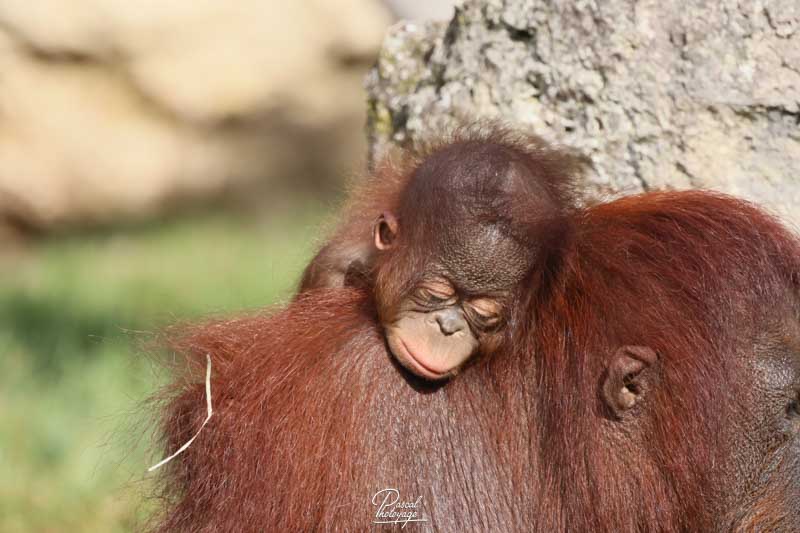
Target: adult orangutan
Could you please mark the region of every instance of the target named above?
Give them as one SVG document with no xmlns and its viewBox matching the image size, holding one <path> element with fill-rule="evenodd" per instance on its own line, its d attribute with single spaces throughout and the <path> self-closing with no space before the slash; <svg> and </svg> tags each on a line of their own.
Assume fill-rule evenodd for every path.
<svg viewBox="0 0 800 533">
<path fill-rule="evenodd" d="M 194 370 L 204 368 L 206 355 L 212 356 L 214 415 L 190 447 L 167 465 L 162 484 L 168 501 L 157 527 L 163 531 L 360 531 L 396 520 L 426 520 L 406 525 L 439 531 L 800 531 L 800 243 L 779 223 L 746 202 L 707 192 L 648 193 L 579 209 L 570 195 L 555 196 L 559 233 L 554 240 L 540 217 L 525 218 L 543 205 L 537 195 L 519 195 L 507 220 L 536 257 L 505 305 L 503 340 L 495 352 L 447 382 L 424 382 L 392 365 L 379 315 L 401 304 L 418 277 L 414 265 L 437 227 L 423 226 L 405 254 L 399 245 L 383 251 L 371 267 L 375 282 L 365 287 L 308 290 L 282 312 L 200 325 L 175 342 Z M 205 417 L 204 383 L 191 372 L 176 381 L 163 419 L 166 449 L 175 450 L 196 432 Z M 512 138 L 475 138 L 474 150 L 497 144 L 557 180 L 567 173 L 536 164 L 535 155 Z"/>
</svg>

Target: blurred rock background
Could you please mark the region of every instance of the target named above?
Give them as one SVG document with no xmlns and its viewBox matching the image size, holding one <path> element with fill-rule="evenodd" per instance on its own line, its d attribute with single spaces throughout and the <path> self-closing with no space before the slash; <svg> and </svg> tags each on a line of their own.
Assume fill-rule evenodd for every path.
<svg viewBox="0 0 800 533">
<path fill-rule="evenodd" d="M 258 186 L 266 197 L 305 188 L 330 191 L 342 175 L 363 161 L 364 73 L 373 62 L 392 14 L 376 0 L 240 0 L 225 3 L 217 0 L 142 1 L 110 0 L 5 0 L 0 3 L 0 220 L 13 226 L 45 230 L 146 218 L 192 203 L 244 191 L 249 198 Z"/>
</svg>

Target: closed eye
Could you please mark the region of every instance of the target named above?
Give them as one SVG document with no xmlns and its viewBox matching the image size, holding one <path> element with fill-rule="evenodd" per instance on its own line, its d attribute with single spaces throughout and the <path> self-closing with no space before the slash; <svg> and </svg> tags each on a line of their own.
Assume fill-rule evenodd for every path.
<svg viewBox="0 0 800 533">
<path fill-rule="evenodd" d="M 479 315 L 482 319 L 488 319 L 499 318 L 502 311 L 502 306 L 498 301 L 487 298 L 472 299 L 467 304 L 475 314 Z"/>
<path fill-rule="evenodd" d="M 439 305 L 455 303 L 455 299 L 454 295 L 447 295 L 440 292 L 435 292 L 423 287 L 421 287 L 415 291 L 415 299 L 423 305 L 428 305 L 437 306 Z"/>
<path fill-rule="evenodd" d="M 437 279 L 435 280 L 427 281 L 417 288 L 415 295 L 417 299 L 423 302 L 433 304 L 441 304 L 455 300 L 455 291 L 449 283 L 443 280 Z"/>
<path fill-rule="evenodd" d="M 470 320 L 478 329 L 485 330 L 489 330 L 495 328 L 501 324 L 503 307 L 500 303 L 495 300 L 487 298 L 478 298 L 465 303 L 465 309 L 470 318 Z"/>
</svg>

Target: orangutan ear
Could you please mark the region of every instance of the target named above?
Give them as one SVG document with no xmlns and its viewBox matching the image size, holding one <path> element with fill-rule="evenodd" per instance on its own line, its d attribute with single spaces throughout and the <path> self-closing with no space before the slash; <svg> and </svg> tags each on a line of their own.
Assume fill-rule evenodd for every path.
<svg viewBox="0 0 800 533">
<path fill-rule="evenodd" d="M 655 351 L 648 347 L 642 346 L 623 346 L 612 356 L 602 388 L 603 399 L 616 418 L 622 418 L 624 414 L 640 402 L 650 390 L 658 361 L 658 356 Z"/>
<path fill-rule="evenodd" d="M 398 228 L 398 223 L 396 218 L 390 213 L 386 212 L 381 215 L 376 222 L 374 229 L 374 241 L 375 247 L 379 250 L 386 250 L 392 247 L 396 239 Z"/>
</svg>

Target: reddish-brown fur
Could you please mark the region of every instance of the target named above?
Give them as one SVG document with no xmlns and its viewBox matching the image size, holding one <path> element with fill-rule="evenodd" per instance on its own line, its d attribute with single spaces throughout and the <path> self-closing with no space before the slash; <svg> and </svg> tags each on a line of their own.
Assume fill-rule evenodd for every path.
<svg viewBox="0 0 800 533">
<path fill-rule="evenodd" d="M 520 296 L 509 333 L 514 346 L 440 386 L 418 382 L 399 371 L 386 351 L 370 295 L 357 289 L 309 291 L 280 313 L 248 317 L 198 326 L 177 344 L 197 374 L 174 385 L 165 418 L 166 451 L 174 450 L 193 435 L 206 416 L 202 376 L 206 353 L 212 356 L 215 415 L 189 449 L 164 468 L 166 505 L 161 531 L 360 531 L 370 529 L 376 508 L 369 501 L 377 490 L 393 486 L 410 501 L 422 496 L 422 514 L 430 521 L 422 526 L 438 531 L 704 531 L 767 527 L 780 531 L 796 530 L 797 481 L 788 477 L 796 462 L 767 473 L 773 442 L 759 456 L 747 458 L 758 474 L 736 475 L 735 442 L 727 437 L 748 408 L 738 400 L 753 382 L 742 361 L 760 332 L 797 293 L 800 261 L 798 242 L 775 221 L 747 203 L 709 192 L 674 192 L 635 196 L 575 211 L 570 220 L 573 230 L 545 267 L 532 272 L 528 291 Z M 633 417 L 615 420 L 600 397 L 601 382 L 613 352 L 621 345 L 647 345 L 659 354 L 656 385 Z"/>
</svg>

